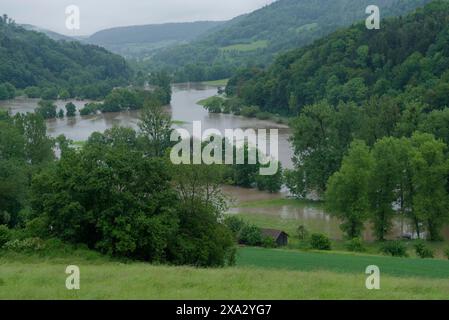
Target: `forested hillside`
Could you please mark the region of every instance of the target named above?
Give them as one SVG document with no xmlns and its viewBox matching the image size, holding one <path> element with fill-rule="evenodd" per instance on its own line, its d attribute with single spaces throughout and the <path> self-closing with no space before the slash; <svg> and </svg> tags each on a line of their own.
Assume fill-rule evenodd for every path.
<svg viewBox="0 0 449 320">
<path fill-rule="evenodd" d="M 333 32 L 343 26 L 347 26 L 366 17 L 365 8 L 373 2 L 366 0 L 281 0 L 247 15 L 237 17 L 219 28 L 216 32 L 211 33 L 189 44 L 163 49 L 148 61 L 148 68 L 158 68 L 165 67 L 175 72 L 177 81 L 187 81 L 210 80 L 228 77 L 239 67 L 249 65 L 264 66 L 271 63 L 277 53 L 290 49 L 304 46 L 323 36 Z M 402 14 L 410 11 L 417 7 L 429 2 L 429 0 L 380 0 L 375 3 L 381 8 L 382 17 Z"/>
<path fill-rule="evenodd" d="M 449 62 L 449 39 L 448 35 L 449 7 L 447 2 L 436 1 L 406 17 L 393 18 L 383 21 L 380 30 L 367 30 L 364 23 L 360 23 L 350 28 L 339 31 L 305 48 L 289 52 L 279 57 L 275 63 L 266 71 L 253 69 L 243 71 L 230 81 L 227 89 L 228 93 L 240 96 L 247 104 L 260 106 L 264 110 L 293 115 L 298 113 L 304 106 L 324 99 L 335 105 L 340 101 L 361 103 L 371 97 L 385 95 L 393 97 L 402 95 L 404 101 L 419 101 L 427 104 L 431 108 L 440 108 L 449 105 L 447 93 L 449 86 L 448 70 Z"/>
<path fill-rule="evenodd" d="M 55 41 L 40 33 L 26 30 L 16 24 L 5 15 L 0 20 L 0 99 L 10 98 L 14 96 L 14 89 L 26 89 L 31 96 L 53 99 L 59 96 L 70 97 L 96 98 L 103 97 L 115 86 L 126 84 L 131 76 L 131 70 L 122 57 L 112 54 L 104 49 L 93 45 L 84 45 L 77 42 Z"/>
<path fill-rule="evenodd" d="M 327 209 L 342 222 L 341 227 L 348 239 L 359 239 L 367 222 L 371 222 L 377 240 L 384 240 L 392 230 L 394 219 L 400 217 L 411 222 L 416 233 L 434 241 L 441 239 L 441 230 L 449 220 L 449 98 L 449 1 L 439 0 L 431 3 L 404 17 L 390 18 L 382 21 L 380 30 L 368 30 L 363 23 L 338 31 L 306 48 L 295 50 L 283 55 L 267 70 L 248 69 L 230 80 L 227 90 L 228 95 L 238 96 L 226 101 L 240 101 L 240 105 L 291 116 L 292 139 L 295 169 L 286 173 L 287 185 L 292 193 L 299 197 L 307 197 L 311 192 L 326 200 Z"/>
<path fill-rule="evenodd" d="M 101 46 L 111 51 L 129 58 L 141 58 L 146 56 L 156 49 L 193 40 L 199 36 L 218 26 L 222 25 L 225 22 L 217 21 L 198 21 L 200 22 L 182 23 L 172 23 L 148 25 L 120 27 L 103 30 L 96 33 L 84 41 Z"/>
</svg>

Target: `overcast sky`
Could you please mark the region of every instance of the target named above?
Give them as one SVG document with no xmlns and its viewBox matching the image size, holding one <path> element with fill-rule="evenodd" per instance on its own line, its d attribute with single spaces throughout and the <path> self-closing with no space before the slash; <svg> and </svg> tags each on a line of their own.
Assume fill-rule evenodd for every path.
<svg viewBox="0 0 449 320">
<path fill-rule="evenodd" d="M 0 14 L 6 13 L 18 23 L 30 24 L 49 29 L 66 35 L 88 35 L 102 29 L 118 26 L 174 22 L 180 22 L 204 20 L 227 20 L 244 13 L 250 12 L 274 1 L 275 0 L 228 0 L 224 1 L 212 0 L 0 0 Z M 65 8 L 70 5 L 77 5 L 80 9 L 80 30 L 72 31 L 66 28 L 66 19 Z"/>
</svg>

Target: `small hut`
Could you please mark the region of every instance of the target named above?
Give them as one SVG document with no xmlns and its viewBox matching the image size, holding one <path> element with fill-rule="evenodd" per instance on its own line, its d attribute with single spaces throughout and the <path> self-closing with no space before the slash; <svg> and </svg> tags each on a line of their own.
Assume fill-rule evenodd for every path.
<svg viewBox="0 0 449 320">
<path fill-rule="evenodd" d="M 287 246 L 288 244 L 288 234 L 285 232 L 280 230 L 272 229 L 261 229 L 261 233 L 263 237 L 267 237 L 273 239 L 275 242 L 277 246 Z"/>
</svg>

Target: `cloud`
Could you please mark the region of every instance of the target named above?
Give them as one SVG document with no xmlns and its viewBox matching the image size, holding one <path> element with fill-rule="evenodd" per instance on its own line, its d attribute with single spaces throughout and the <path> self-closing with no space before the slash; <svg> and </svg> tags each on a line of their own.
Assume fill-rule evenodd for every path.
<svg viewBox="0 0 449 320">
<path fill-rule="evenodd" d="M 204 20 L 227 20 L 239 15 L 250 12 L 274 1 L 275 0 L 229 0 L 223 1 L 209 0 L 80 0 L 2 0 L 1 13 L 6 13 L 18 23 L 31 24 L 65 34 L 72 35 L 85 35 L 93 33 L 101 29 L 118 26 L 147 24 L 171 22 L 180 22 Z M 66 29 L 65 24 L 66 17 L 65 8 L 70 5 L 76 5 L 80 8 L 81 18 L 81 29 L 75 32 Z"/>
</svg>

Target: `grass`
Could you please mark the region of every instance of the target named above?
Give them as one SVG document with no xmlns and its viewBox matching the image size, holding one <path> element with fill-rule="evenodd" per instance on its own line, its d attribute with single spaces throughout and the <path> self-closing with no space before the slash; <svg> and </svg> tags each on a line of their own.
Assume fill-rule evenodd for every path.
<svg viewBox="0 0 449 320">
<path fill-rule="evenodd" d="M 254 208 L 267 207 L 286 206 L 303 207 L 306 205 L 310 205 L 318 207 L 323 205 L 322 202 L 307 200 L 303 200 L 284 198 L 280 198 L 278 199 L 271 199 L 252 201 L 245 201 L 241 202 L 238 206 L 240 208 Z"/>
<path fill-rule="evenodd" d="M 371 291 L 365 288 L 366 276 L 364 272 L 367 263 L 372 261 L 358 260 L 369 258 L 361 257 L 341 256 L 339 261 L 334 255 L 317 253 L 295 254 L 278 250 L 244 248 L 239 250 L 238 267 L 218 269 L 200 269 L 189 267 L 180 267 L 158 266 L 141 263 L 132 263 L 126 264 L 101 258 L 90 260 L 80 256 L 76 257 L 64 256 L 60 258 L 45 259 L 40 257 L 1 256 L 0 261 L 0 299 L 224 299 L 228 300 L 233 299 L 449 299 L 449 280 L 447 276 L 448 268 L 438 273 L 445 278 L 439 279 L 417 269 L 414 262 L 410 264 L 404 264 L 399 260 L 385 257 L 385 261 L 373 261 L 380 264 L 381 270 L 381 290 Z M 81 291 L 70 291 L 65 288 L 66 275 L 65 270 L 68 264 L 80 266 Z M 410 277 L 392 276 L 401 265 Z M 335 264 L 349 261 L 356 266 L 348 270 L 346 264 L 339 266 Z M 318 262 L 324 265 L 328 270 L 319 269 L 312 266 Z M 276 261 L 286 263 L 290 268 L 275 266 Z M 351 272 L 342 273 L 344 268 Z"/>
<path fill-rule="evenodd" d="M 236 51 L 243 52 L 254 51 L 260 49 L 266 48 L 268 46 L 269 42 L 266 40 L 260 40 L 249 43 L 244 43 L 232 45 L 224 47 L 221 48 L 222 51 Z"/>
<path fill-rule="evenodd" d="M 226 86 L 229 80 L 230 79 L 219 79 L 221 80 L 206 81 L 202 82 L 203 84 L 213 86 L 218 86 L 222 87 Z"/>
<path fill-rule="evenodd" d="M 375 265 L 379 267 L 382 274 L 398 277 L 411 277 L 449 279 L 449 260 L 426 259 L 406 258 L 396 258 L 385 256 L 343 253 L 321 252 L 302 252 L 290 250 L 269 249 L 255 248 L 242 248 L 239 250 L 238 261 L 239 266 L 276 269 L 282 269 L 302 271 L 322 271 L 342 273 L 363 273 L 368 265 Z"/>
</svg>

